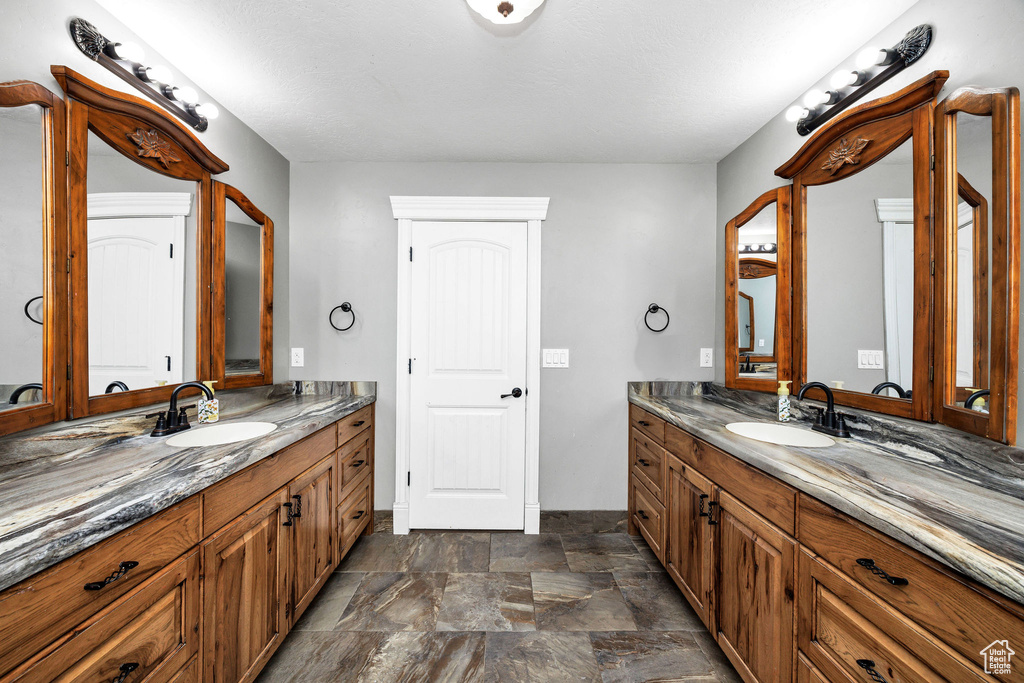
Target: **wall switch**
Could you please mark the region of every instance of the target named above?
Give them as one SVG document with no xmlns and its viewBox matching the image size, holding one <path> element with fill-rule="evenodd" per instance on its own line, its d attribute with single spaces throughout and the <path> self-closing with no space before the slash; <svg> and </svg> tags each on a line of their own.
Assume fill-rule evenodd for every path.
<svg viewBox="0 0 1024 683">
<path fill-rule="evenodd" d="M 700 348 L 700 367 L 713 367 L 713 349 L 709 348 Z"/>
<path fill-rule="evenodd" d="M 542 367 L 547 368 L 569 368 L 569 353 L 568 349 L 542 349 Z"/>
<path fill-rule="evenodd" d="M 858 350 L 858 369 L 884 369 L 884 352 L 879 350 Z"/>
<path fill-rule="evenodd" d="M 765 345 L 765 339 L 759 339 L 758 347 L 764 347 Z"/>
<path fill-rule="evenodd" d="M 291 348 L 291 367 L 304 367 L 304 348 Z"/>
</svg>

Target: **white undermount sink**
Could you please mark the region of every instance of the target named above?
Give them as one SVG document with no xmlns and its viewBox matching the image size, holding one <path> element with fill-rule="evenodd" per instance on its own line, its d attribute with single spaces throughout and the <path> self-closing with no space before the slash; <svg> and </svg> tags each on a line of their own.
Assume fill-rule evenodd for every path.
<svg viewBox="0 0 1024 683">
<path fill-rule="evenodd" d="M 829 447 L 835 443 L 833 439 L 823 434 L 805 429 L 798 428 L 771 423 L 743 422 L 726 424 L 726 429 L 738 435 L 755 440 L 775 444 L 811 448 Z"/>
<path fill-rule="evenodd" d="M 168 439 L 168 445 L 180 447 L 215 446 L 247 440 L 268 434 L 277 428 L 277 424 L 266 422 L 237 422 L 195 427 L 175 435 Z"/>
</svg>

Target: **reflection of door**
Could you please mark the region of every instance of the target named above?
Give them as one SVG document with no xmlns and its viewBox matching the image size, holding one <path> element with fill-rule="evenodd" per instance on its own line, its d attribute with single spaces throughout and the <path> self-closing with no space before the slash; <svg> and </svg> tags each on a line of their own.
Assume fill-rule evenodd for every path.
<svg viewBox="0 0 1024 683">
<path fill-rule="evenodd" d="M 956 387 L 982 387 L 975 383 L 974 372 L 974 294 L 974 234 L 973 220 L 959 226 L 957 231 L 956 312 Z"/>
<path fill-rule="evenodd" d="M 89 308 L 89 377 L 90 395 L 102 394 L 111 382 L 122 381 L 132 390 L 156 386 L 158 380 L 173 384 L 183 381 L 184 330 L 185 216 L 149 216 L 129 215 L 146 212 L 137 200 L 133 203 L 128 193 L 122 195 L 90 195 L 88 227 Z M 128 216 L 120 218 L 116 202 L 126 199 Z"/>
<path fill-rule="evenodd" d="M 527 223 L 418 222 L 412 234 L 413 258 L 412 269 L 410 464 L 409 517 L 412 528 L 462 528 L 523 529 L 524 521 L 526 442 L 527 264 Z M 520 388 L 521 396 L 508 395 Z"/>
<path fill-rule="evenodd" d="M 884 314 L 885 336 L 886 380 L 897 383 L 906 390 L 913 390 L 914 264 L 914 243 L 913 200 L 909 198 L 875 199 L 878 219 L 882 225 Z"/>
</svg>

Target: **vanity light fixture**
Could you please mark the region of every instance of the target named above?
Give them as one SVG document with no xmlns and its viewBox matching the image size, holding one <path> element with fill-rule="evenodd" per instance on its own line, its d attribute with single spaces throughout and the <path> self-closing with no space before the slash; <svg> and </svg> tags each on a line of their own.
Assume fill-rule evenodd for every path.
<svg viewBox="0 0 1024 683">
<path fill-rule="evenodd" d="M 520 23 L 542 5 L 544 0 L 516 0 L 512 1 L 506 0 L 467 0 L 468 6 L 486 19 L 496 24 L 511 24 Z"/>
<path fill-rule="evenodd" d="M 198 103 L 199 96 L 193 87 L 181 85 L 177 86 L 172 83 L 173 76 L 168 68 L 161 66 L 147 66 L 142 63 L 145 58 L 144 51 L 134 43 L 120 43 L 109 39 L 103 35 L 89 22 L 77 17 L 71 20 L 69 26 L 71 36 L 78 48 L 86 55 L 106 68 L 199 131 L 206 131 L 209 120 L 216 118 L 220 112 L 214 104 Z"/>
<path fill-rule="evenodd" d="M 796 123 L 797 131 L 801 136 L 806 136 L 877 87 L 919 59 L 931 45 L 932 29 L 930 25 L 922 24 L 909 31 L 901 41 L 891 48 L 885 49 L 870 47 L 859 53 L 855 60 L 856 70 L 840 70 L 831 77 L 828 91 L 813 89 L 804 96 L 801 103 L 788 108 L 785 115 L 787 121 Z"/>
<path fill-rule="evenodd" d="M 777 253 L 777 243 L 753 243 L 751 244 L 740 244 L 739 249 L 740 253 Z"/>
</svg>

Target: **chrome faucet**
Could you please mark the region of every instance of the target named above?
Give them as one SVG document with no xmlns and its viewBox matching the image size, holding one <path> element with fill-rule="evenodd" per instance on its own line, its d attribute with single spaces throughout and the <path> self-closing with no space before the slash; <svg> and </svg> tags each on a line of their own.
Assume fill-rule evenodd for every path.
<svg viewBox="0 0 1024 683">
<path fill-rule="evenodd" d="M 812 429 L 834 436 L 847 439 L 850 435 L 845 423 L 845 417 L 842 413 L 837 414 L 834 407 L 834 396 L 830 387 L 820 382 L 810 382 L 803 385 L 797 395 L 797 400 L 802 400 L 809 389 L 819 388 L 825 393 L 827 401 L 825 410 L 818 409 L 816 421 Z"/>
<path fill-rule="evenodd" d="M 152 437 L 164 436 L 191 428 L 186 410 L 194 406 L 184 406 L 179 409 L 177 403 L 179 393 L 188 388 L 195 388 L 201 390 L 209 401 L 214 398 L 213 392 L 206 386 L 198 382 L 185 382 L 175 387 L 171 394 L 169 409 L 165 412 L 159 412 L 146 415 L 147 418 L 157 417 L 157 422 L 154 429 L 151 433 Z"/>
</svg>

